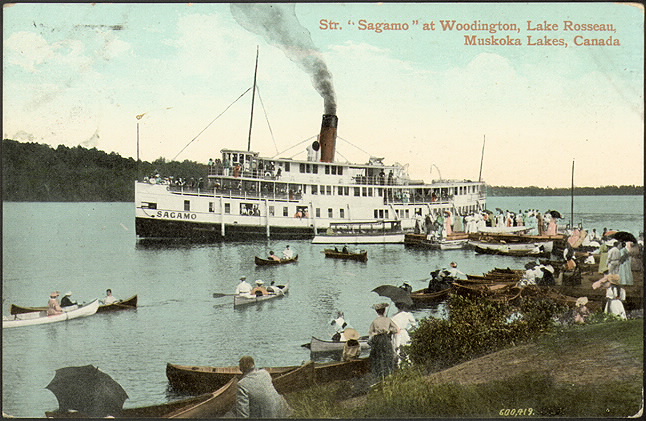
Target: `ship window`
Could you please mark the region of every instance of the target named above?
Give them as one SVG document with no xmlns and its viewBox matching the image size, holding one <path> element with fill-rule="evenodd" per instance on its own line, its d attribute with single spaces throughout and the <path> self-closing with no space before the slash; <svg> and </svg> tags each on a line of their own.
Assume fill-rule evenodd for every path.
<svg viewBox="0 0 646 421">
<path fill-rule="evenodd" d="M 343 188 L 342 186 L 338 186 L 338 195 L 341 196 L 343 195 Z"/>
<path fill-rule="evenodd" d="M 316 195 L 318 192 L 318 185 L 311 185 L 311 194 Z"/>
<path fill-rule="evenodd" d="M 330 167 L 329 165 L 325 165 L 325 174 L 330 174 Z"/>
<path fill-rule="evenodd" d="M 378 211 L 376 208 L 374 211 L 374 218 L 377 219 L 378 217 Z"/>
<path fill-rule="evenodd" d="M 284 164 L 284 168 L 285 172 L 289 172 L 290 170 L 290 164 L 289 162 L 285 162 Z"/>
<path fill-rule="evenodd" d="M 289 216 L 288 207 L 283 207 L 283 216 Z"/>
<path fill-rule="evenodd" d="M 387 219 L 389 218 L 389 212 L 386 208 L 386 210 L 384 210 L 384 218 Z"/>
<path fill-rule="evenodd" d="M 142 202 L 142 206 L 140 207 L 144 208 L 153 209 L 157 209 L 157 203 L 153 202 Z"/>
<path fill-rule="evenodd" d="M 332 187 L 333 186 L 329 185 L 327 186 L 326 187 L 326 194 L 328 195 L 332 195 Z"/>
<path fill-rule="evenodd" d="M 379 218 L 382 219 L 385 217 L 387 217 L 387 210 L 385 215 L 383 209 L 379 209 Z"/>
<path fill-rule="evenodd" d="M 302 163 L 299 165 L 300 173 L 305 173 L 305 169 L 306 167 L 304 163 Z"/>
<path fill-rule="evenodd" d="M 275 211 L 274 206 L 269 206 L 268 209 L 269 216 L 274 216 Z"/>
<path fill-rule="evenodd" d="M 325 195 L 325 186 L 321 185 L 320 187 L 320 191 L 321 195 Z"/>
<path fill-rule="evenodd" d="M 409 218 L 410 216 L 409 209 L 406 209 L 405 212 L 405 218 Z"/>
<path fill-rule="evenodd" d="M 184 211 L 190 211 L 190 200 L 184 200 Z"/>
<path fill-rule="evenodd" d="M 212 212 L 216 211 L 214 209 L 214 202 L 209 202 L 209 210 L 207 211 Z"/>
<path fill-rule="evenodd" d="M 356 197 L 360 196 L 360 189 L 359 187 L 355 187 L 354 190 L 354 196 Z"/>
<path fill-rule="evenodd" d="M 331 173 L 332 175 L 336 175 L 337 169 L 337 167 L 335 166 L 331 166 Z"/>
<path fill-rule="evenodd" d="M 344 209 L 342 208 L 340 209 L 339 210 L 339 216 L 340 218 L 344 218 Z"/>
<path fill-rule="evenodd" d="M 312 173 L 314 174 L 318 174 L 318 165 L 314 164 L 312 164 Z"/>
<path fill-rule="evenodd" d="M 343 175 L 343 167 L 339 166 L 338 169 L 337 173 L 339 174 L 337 175 Z"/>
<path fill-rule="evenodd" d="M 373 195 L 373 188 L 368 188 L 368 196 L 372 197 Z"/>
<path fill-rule="evenodd" d="M 225 203 L 224 208 L 224 213 L 226 214 L 230 214 L 231 212 L 231 207 L 230 203 Z"/>
<path fill-rule="evenodd" d="M 334 209 L 330 208 L 328 210 L 328 218 L 333 218 L 333 210 Z"/>
<path fill-rule="evenodd" d="M 349 187 L 344 187 L 344 195 L 349 196 Z"/>
<path fill-rule="evenodd" d="M 320 218 L 320 213 L 321 215 L 320 208 L 316 208 L 315 211 L 315 216 L 318 218 Z"/>
<path fill-rule="evenodd" d="M 362 196 L 365 197 L 367 196 L 367 189 L 366 187 L 362 187 Z"/>
</svg>

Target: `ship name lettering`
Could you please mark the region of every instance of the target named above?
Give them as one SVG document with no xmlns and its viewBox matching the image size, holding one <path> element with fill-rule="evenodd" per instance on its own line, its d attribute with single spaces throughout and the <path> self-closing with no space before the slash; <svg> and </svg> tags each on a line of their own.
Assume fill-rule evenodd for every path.
<svg viewBox="0 0 646 421">
<path fill-rule="evenodd" d="M 157 213 L 157 217 L 161 218 L 178 219 L 196 219 L 198 215 L 188 212 L 158 211 Z"/>
<path fill-rule="evenodd" d="M 358 23 L 358 30 L 366 30 L 373 31 L 377 33 L 381 33 L 383 31 L 398 31 L 403 30 L 405 31 L 410 29 L 409 23 L 395 23 L 381 22 L 375 23 L 369 22 L 364 19 L 360 19 Z"/>
</svg>

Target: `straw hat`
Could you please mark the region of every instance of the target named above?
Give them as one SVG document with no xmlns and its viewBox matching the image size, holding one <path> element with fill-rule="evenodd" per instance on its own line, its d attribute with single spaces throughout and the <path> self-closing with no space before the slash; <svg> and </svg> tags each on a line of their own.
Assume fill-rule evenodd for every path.
<svg viewBox="0 0 646 421">
<path fill-rule="evenodd" d="M 588 302 L 588 298 L 586 297 L 578 297 L 575 304 L 578 308 L 578 306 L 585 306 Z"/>
<path fill-rule="evenodd" d="M 71 293 L 73 292 L 69 291 L 65 293 L 64 296 L 70 296 L 73 294 Z"/>
<path fill-rule="evenodd" d="M 346 341 L 349 340 L 353 339 L 357 340 L 361 337 L 359 333 L 356 329 L 352 328 L 348 328 L 343 331 L 343 334 L 346 339 Z"/>
<path fill-rule="evenodd" d="M 378 303 L 373 305 L 372 308 L 376 310 L 383 309 L 384 309 L 390 306 L 389 305 L 388 303 Z"/>
<path fill-rule="evenodd" d="M 611 283 L 617 285 L 619 285 L 620 277 L 618 274 L 610 274 L 608 275 L 606 280 Z"/>
<path fill-rule="evenodd" d="M 59 296 L 60 295 L 58 291 L 55 291 L 50 294 L 50 298 L 55 298 Z"/>
<path fill-rule="evenodd" d="M 264 283 L 264 281 L 260 280 L 256 280 L 255 283 L 257 285 L 263 285 Z"/>
<path fill-rule="evenodd" d="M 241 282 L 242 280 L 246 280 L 246 276 L 241 276 L 240 278 Z"/>
</svg>

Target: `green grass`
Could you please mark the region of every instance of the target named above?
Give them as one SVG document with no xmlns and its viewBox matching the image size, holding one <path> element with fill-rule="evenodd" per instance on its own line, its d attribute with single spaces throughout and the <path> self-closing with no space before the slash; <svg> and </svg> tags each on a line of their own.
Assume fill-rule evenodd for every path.
<svg viewBox="0 0 646 421">
<path fill-rule="evenodd" d="M 491 382 L 475 385 L 461 385 L 453 383 L 433 384 L 425 381 L 423 371 L 413 366 L 398 372 L 370 391 L 366 397 L 355 406 L 344 405 L 340 402 L 349 396 L 349 382 L 336 382 L 289 395 L 288 399 L 295 411 L 294 418 L 399 418 L 426 417 L 477 417 L 482 418 L 508 416 L 563 417 L 624 417 L 636 414 L 642 403 L 643 377 L 639 375 L 624 382 L 617 381 L 610 376 L 604 381 L 594 385 L 567 383 L 557 383 L 549 371 L 533 370 L 502 380 L 497 380 L 497 373 L 491 372 Z M 542 357 L 553 358 L 589 345 L 606 345 L 611 343 L 625 351 L 628 358 L 633 358 L 643 362 L 643 319 L 638 319 L 569 327 L 558 333 L 544 336 L 537 341 Z"/>
</svg>

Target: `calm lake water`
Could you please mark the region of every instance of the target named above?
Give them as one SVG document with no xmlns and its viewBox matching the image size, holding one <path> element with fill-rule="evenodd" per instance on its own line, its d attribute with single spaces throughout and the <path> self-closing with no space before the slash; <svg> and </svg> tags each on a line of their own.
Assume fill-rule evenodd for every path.
<svg viewBox="0 0 646 421">
<path fill-rule="evenodd" d="M 425 287 L 429 272 L 456 260 L 464 273 L 480 274 L 496 267 L 522 268 L 526 259 L 479 255 L 467 250 L 438 251 L 405 249 L 403 245 L 364 245 L 370 254 L 367 264 L 323 258 L 322 246 L 303 241 L 260 241 L 242 244 L 176 245 L 145 245 L 137 242 L 134 231 L 134 207 L 132 203 L 3 203 L 3 314 L 8 316 L 10 303 L 29 306 L 46 305 L 50 291 L 73 291 L 73 298 L 83 303 L 102 296 L 109 287 L 119 299 L 139 294 L 139 309 L 45 325 L 3 329 L 2 410 L 17 417 L 43 417 L 45 411 L 59 407 L 55 397 L 46 387 L 58 368 L 91 364 L 99 367 L 123 386 L 129 396 L 125 408 L 163 403 L 179 397 L 168 390 L 165 368 L 167 362 L 194 365 L 235 365 L 241 355 L 253 354 L 259 366 L 295 365 L 310 359 L 309 351 L 300 346 L 314 336 L 328 338 L 332 333 L 330 322 L 336 310 L 343 310 L 349 323 L 364 335 L 375 314 L 370 305 L 387 300 L 370 291 L 379 285 L 409 282 L 416 289 Z M 574 222 L 601 231 L 604 227 L 629 231 L 636 235 L 643 230 L 643 198 L 639 196 L 576 197 Z M 232 297 L 212 298 L 212 292 L 232 293 L 241 275 L 267 281 L 290 282 L 289 296 L 242 309 L 233 309 Z M 490 197 L 488 208 L 559 210 L 569 222 L 570 200 L 566 197 Z M 280 252 L 287 243 L 299 256 L 299 263 L 277 267 L 255 267 L 253 255 L 264 256 L 270 248 Z M 418 319 L 433 314 L 434 308 L 414 312 Z"/>
</svg>

